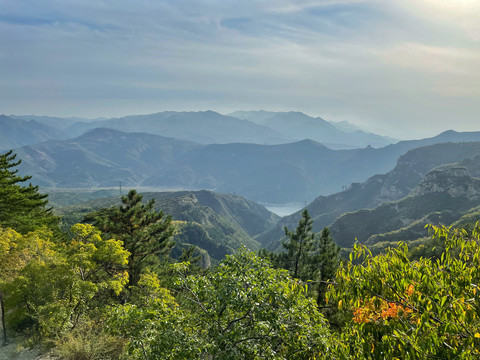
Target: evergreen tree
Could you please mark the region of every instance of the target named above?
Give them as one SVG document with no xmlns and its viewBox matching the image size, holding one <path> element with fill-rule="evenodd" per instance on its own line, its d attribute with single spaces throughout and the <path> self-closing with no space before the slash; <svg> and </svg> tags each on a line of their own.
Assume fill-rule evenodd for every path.
<svg viewBox="0 0 480 360">
<path fill-rule="evenodd" d="M 122 204 L 117 207 L 115 206 L 98 211 L 86 217 L 86 220 L 93 220 L 94 225 L 107 235 L 123 241 L 124 248 L 130 252 L 130 256 L 128 260 L 129 283 L 129 287 L 137 284 L 141 273 L 145 268 L 154 266 L 159 263 L 160 259 L 168 258 L 170 250 L 173 248 L 174 244 L 172 237 L 174 233 L 174 227 L 170 216 L 165 217 L 163 211 L 157 212 L 154 209 L 154 199 L 150 200 L 147 204 L 142 203 L 142 195 L 137 193 L 135 190 L 131 190 L 127 195 L 121 198 Z"/>
<path fill-rule="evenodd" d="M 0 226 L 7 228 L 12 228 L 19 232 L 24 234 L 28 232 L 33 231 L 42 226 L 46 226 L 55 228 L 58 223 L 58 218 L 52 214 L 52 209 L 47 207 L 47 195 L 38 193 L 38 186 L 33 186 L 31 183 L 27 186 L 20 185 L 31 179 L 31 176 L 21 176 L 17 175 L 19 169 L 15 169 L 21 162 L 21 160 L 15 161 L 16 155 L 11 150 L 3 154 L 0 154 Z"/>
<path fill-rule="evenodd" d="M 290 271 L 292 277 L 304 280 L 312 279 L 312 267 L 313 253 L 315 250 L 315 235 L 312 231 L 313 221 L 310 217 L 307 208 L 302 212 L 302 216 L 294 233 L 286 227 L 284 228 L 288 241 L 283 242 L 283 246 L 286 250 L 286 253 L 279 254 L 279 265 L 284 268 Z"/>
<path fill-rule="evenodd" d="M 190 245 L 189 248 L 185 247 L 182 249 L 182 253 L 178 260 L 181 263 L 188 263 L 188 275 L 196 274 L 205 273 L 205 269 L 201 265 L 202 255 L 198 252 L 198 248 L 194 245 Z"/>
<path fill-rule="evenodd" d="M 333 241 L 328 228 L 324 228 L 320 234 L 312 233 L 313 221 L 310 216 L 307 209 L 305 209 L 294 233 L 285 226 L 285 233 L 288 240 L 281 243 L 287 252 L 276 254 L 272 253 L 265 249 L 261 249 L 259 253 L 260 257 L 270 260 L 275 266 L 287 269 L 292 277 L 300 279 L 304 281 L 311 281 L 317 283 L 312 289 L 316 290 L 317 304 L 320 306 L 325 304 L 325 296 L 329 281 L 334 278 L 337 269 L 340 263 L 340 259 L 339 255 L 340 249 Z"/>
<path fill-rule="evenodd" d="M 315 267 L 317 271 L 317 279 L 318 283 L 317 290 L 317 304 L 320 306 L 325 304 L 325 295 L 327 291 L 328 283 L 333 279 L 340 264 L 340 248 L 333 241 L 329 229 L 325 227 L 319 237 L 317 233 L 316 250 L 316 255 L 314 261 Z"/>
</svg>

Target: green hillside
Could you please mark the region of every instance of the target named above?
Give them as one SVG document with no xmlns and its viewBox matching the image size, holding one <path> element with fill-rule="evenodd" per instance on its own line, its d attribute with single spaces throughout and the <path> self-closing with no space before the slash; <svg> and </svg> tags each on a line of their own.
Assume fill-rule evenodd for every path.
<svg viewBox="0 0 480 360">
<path fill-rule="evenodd" d="M 384 203 L 373 209 L 366 209 L 344 214 L 331 224 L 330 229 L 335 242 L 343 247 L 351 247 L 356 239 L 361 243 L 371 245 L 383 241 L 393 241 L 397 240 L 410 241 L 427 235 L 423 228 L 429 223 L 449 225 L 460 218 L 471 209 L 480 205 L 480 179 L 471 177 L 466 168 L 454 166 L 445 167 L 433 170 L 427 174 L 422 182 L 412 191 L 411 195 L 395 202 Z"/>
<path fill-rule="evenodd" d="M 179 192 L 144 193 L 144 201 L 155 199 L 155 210 L 161 210 L 166 214 L 170 214 L 180 230 L 175 239 L 178 245 L 174 249 L 172 255 L 178 257 L 181 253 L 183 247 L 191 244 L 207 251 L 210 258 L 214 261 L 221 260 L 225 255 L 230 254 L 236 249 L 243 245 L 253 250 L 259 250 L 260 244 L 252 238 L 257 234 L 271 227 L 278 221 L 279 217 L 267 210 L 262 206 L 247 200 L 241 196 L 229 194 L 219 194 L 209 191 L 200 191 L 194 192 L 183 191 Z M 82 220 L 84 216 L 93 211 L 120 203 L 120 196 L 95 199 L 69 206 L 65 206 L 56 208 L 57 213 L 63 217 L 63 221 L 66 227 Z M 66 193 L 62 193 L 62 202 L 68 197 Z M 74 192 L 71 196 L 78 196 Z M 204 262 L 209 263 L 210 259 Z"/>
<path fill-rule="evenodd" d="M 478 157 L 480 156 L 480 142 L 463 142 L 459 143 L 444 143 L 425 146 L 408 151 L 405 155 L 398 158 L 395 168 L 388 173 L 375 175 L 362 183 L 353 183 L 344 191 L 327 196 L 320 196 L 306 206 L 314 221 L 314 231 L 318 232 L 326 226 L 330 225 L 339 217 L 345 213 L 365 209 L 372 209 L 385 202 L 397 201 L 407 196 L 422 180 L 427 173 L 434 168 L 445 164 L 456 163 L 467 168 L 472 176 L 480 178 L 480 173 Z M 293 227 L 299 221 L 301 210 L 294 214 L 283 218 L 275 227 L 257 237 L 258 241 L 272 249 L 276 247 L 279 239 L 284 235 L 283 226 Z"/>
</svg>

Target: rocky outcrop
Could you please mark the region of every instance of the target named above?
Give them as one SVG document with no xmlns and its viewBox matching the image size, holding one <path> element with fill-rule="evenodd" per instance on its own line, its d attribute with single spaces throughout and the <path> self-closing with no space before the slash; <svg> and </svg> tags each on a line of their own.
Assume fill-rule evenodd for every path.
<svg viewBox="0 0 480 360">
<path fill-rule="evenodd" d="M 347 212 L 356 212 L 361 209 L 373 209 L 381 204 L 400 200 L 411 194 L 419 194 L 446 188 L 440 180 L 441 176 L 448 178 L 450 173 L 456 175 L 451 165 L 441 171 L 448 170 L 442 175 L 435 172 L 427 175 L 433 169 L 446 164 L 461 162 L 459 167 L 466 168 L 472 173 L 480 177 L 480 142 L 466 143 L 445 143 L 422 147 L 409 151 L 398 159 L 396 167 L 388 173 L 375 175 L 362 183 L 354 183 L 343 191 L 329 196 L 320 196 L 307 206 L 310 214 L 314 221 L 314 231 L 319 232 L 326 226 L 330 226 L 334 221 Z M 301 211 L 282 219 L 276 227 L 258 236 L 257 240 L 271 250 L 278 248 L 284 235 L 283 226 L 294 228 L 301 216 Z M 475 200 L 476 186 L 474 180 L 465 181 L 461 179 L 466 170 L 457 171 L 457 176 L 452 176 L 457 180 L 448 180 L 445 184 L 448 185 L 451 181 L 450 192 L 445 195 L 460 196 L 460 194 L 466 194 Z M 399 223 L 407 223 L 411 220 L 404 221 L 400 218 Z M 437 184 L 433 187 L 432 181 Z"/>
<path fill-rule="evenodd" d="M 432 193 L 446 193 L 453 197 L 466 197 L 472 200 L 476 200 L 480 199 L 480 179 L 476 179 L 471 177 L 467 169 L 462 167 L 452 167 L 445 169 L 433 170 L 426 175 L 424 179 L 412 192 L 412 196 L 420 196 Z"/>
<path fill-rule="evenodd" d="M 372 245 L 377 241 L 396 241 L 401 240 L 406 241 L 413 240 L 419 237 L 422 232 L 425 237 L 427 232 L 422 230 L 426 224 L 436 219 L 439 224 L 449 225 L 471 209 L 480 205 L 480 180 L 471 176 L 466 168 L 453 165 L 449 165 L 429 171 L 423 179 L 412 191 L 409 195 L 398 201 L 384 203 L 372 209 L 366 209 L 344 214 L 332 223 L 330 228 L 334 241 L 344 247 L 350 247 L 355 240 Z"/>
</svg>

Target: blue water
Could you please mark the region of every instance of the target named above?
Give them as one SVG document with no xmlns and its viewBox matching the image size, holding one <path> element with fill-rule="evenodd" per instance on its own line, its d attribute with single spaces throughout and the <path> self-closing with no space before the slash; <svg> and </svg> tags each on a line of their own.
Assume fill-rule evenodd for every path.
<svg viewBox="0 0 480 360">
<path fill-rule="evenodd" d="M 286 216 L 294 213 L 303 208 L 304 208 L 305 204 L 306 203 L 289 203 L 285 204 L 263 204 L 268 210 L 280 216 Z"/>
</svg>

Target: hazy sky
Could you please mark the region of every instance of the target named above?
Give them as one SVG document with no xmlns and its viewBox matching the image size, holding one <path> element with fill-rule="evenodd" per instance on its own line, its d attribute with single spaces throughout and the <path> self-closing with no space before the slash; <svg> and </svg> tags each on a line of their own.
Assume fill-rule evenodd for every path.
<svg viewBox="0 0 480 360">
<path fill-rule="evenodd" d="M 461 131 L 480 130 L 480 0 L 348 0 L 342 1 L 262 0 L 170 0 L 0 0 L 0 113 L 96 117 L 109 117 L 172 110 L 215 110 L 223 113 L 239 109 L 296 110 L 332 121 L 347 120 L 386 135 L 413 138 L 431 135 L 450 128 Z"/>
</svg>

